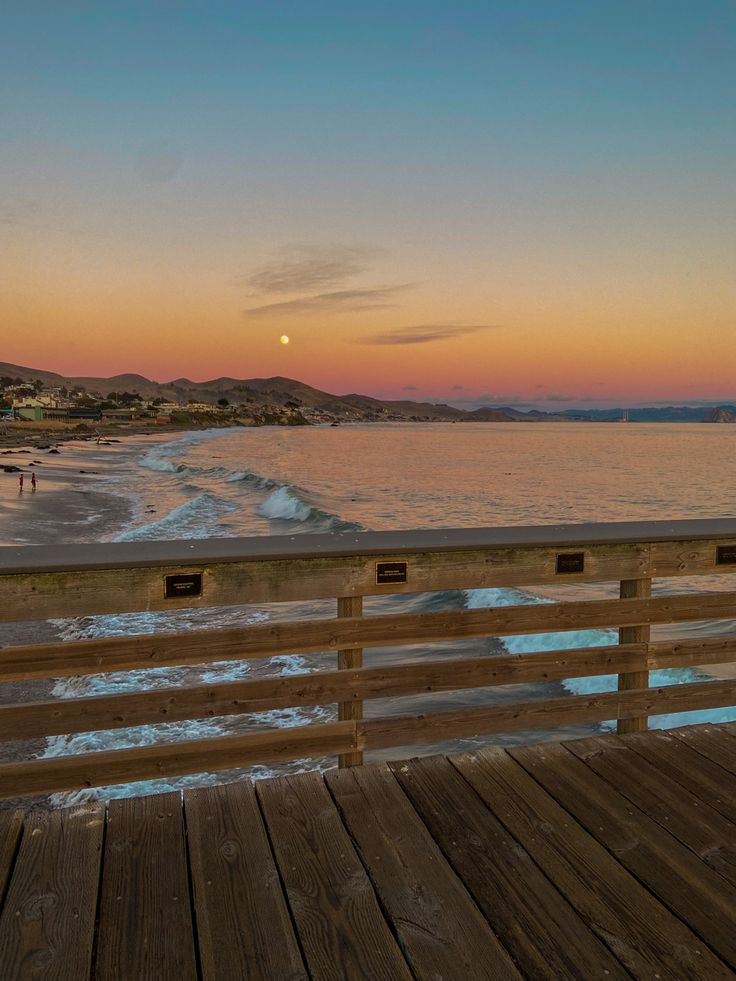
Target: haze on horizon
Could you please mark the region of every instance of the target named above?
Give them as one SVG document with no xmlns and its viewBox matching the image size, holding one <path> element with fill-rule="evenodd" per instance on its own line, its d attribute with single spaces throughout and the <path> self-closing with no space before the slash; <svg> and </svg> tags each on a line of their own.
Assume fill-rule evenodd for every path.
<svg viewBox="0 0 736 981">
<path fill-rule="evenodd" d="M 736 6 L 725 2 L 517 3 L 268 3 L 62 4 L 11 0 L 4 11 L 0 58 L 0 359 L 76 376 L 138 372 L 156 379 L 288 375 L 325 390 L 420 400 L 568 406 L 733 400 L 736 198 L 733 192 L 735 150 Z"/>
</svg>

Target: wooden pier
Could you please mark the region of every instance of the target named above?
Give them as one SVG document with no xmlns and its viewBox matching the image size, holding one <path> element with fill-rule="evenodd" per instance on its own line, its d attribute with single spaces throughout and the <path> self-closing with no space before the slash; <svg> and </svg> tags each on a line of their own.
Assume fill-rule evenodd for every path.
<svg viewBox="0 0 736 981">
<path fill-rule="evenodd" d="M 462 978 L 736 978 L 736 726 L 727 725 L 646 731 L 656 715 L 736 706 L 736 680 L 698 674 L 700 668 L 736 662 L 736 592 L 727 585 L 736 568 L 736 519 L 567 526 L 0 549 L 0 621 L 21 622 L 111 614 L 333 599 L 335 615 L 203 630 L 0 647 L 0 744 L 36 747 L 49 737 L 189 720 L 232 718 L 292 707 L 332 706 L 334 719 L 284 728 L 256 724 L 243 733 L 57 756 L 6 754 L 0 765 L 0 800 L 229 770 L 282 761 L 335 761 L 336 769 L 265 780 L 53 810 L 0 810 L 0 979 L 95 979 L 115 981 L 264 978 Z M 321 657 L 319 669 L 298 674 L 79 697 L 2 698 L 2 686 L 123 671 L 271 658 L 285 653 Z M 554 586 L 554 602 L 403 612 L 372 604 L 375 597 L 452 590 Z M 567 650 L 426 654 L 425 643 L 599 629 L 617 630 L 604 646 L 588 647 L 573 633 Z M 614 722 L 617 735 L 412 759 L 413 747 L 468 738 L 474 748 L 520 732 L 528 744 L 533 731 Z M 518 698 L 404 714 L 391 709 L 393 697 L 511 687 Z M 541 698 L 539 684 L 616 675 L 616 690 L 572 696 L 558 689 Z M 650 685 L 651 670 L 693 669 L 687 683 Z M 564 591 L 567 584 L 605 584 L 591 600 Z M 676 624 L 713 622 L 689 636 L 676 636 Z M 394 649 L 390 663 L 373 660 L 376 650 Z M 377 750 L 393 762 L 362 765 Z"/>
<path fill-rule="evenodd" d="M 116 801 L 56 811 L 0 816 L 0 975 L 5 980 L 28 978 L 164 981 L 259 979 L 507 979 L 736 978 L 736 725 L 612 736 L 447 757 L 439 756 L 204 789 Z"/>
</svg>

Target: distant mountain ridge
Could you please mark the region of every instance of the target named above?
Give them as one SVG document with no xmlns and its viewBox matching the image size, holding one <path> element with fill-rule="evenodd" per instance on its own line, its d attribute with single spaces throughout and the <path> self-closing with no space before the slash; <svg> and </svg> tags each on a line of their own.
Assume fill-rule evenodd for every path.
<svg viewBox="0 0 736 981">
<path fill-rule="evenodd" d="M 547 422 L 590 421 L 608 422 L 623 421 L 625 411 L 630 422 L 695 422 L 736 423 L 736 405 L 728 404 L 712 407 L 677 406 L 598 409 L 567 409 L 551 412 L 535 409 L 524 411 L 504 405 L 487 405 L 474 410 L 464 410 L 451 405 L 403 400 L 387 401 L 355 393 L 340 395 L 324 392 L 297 380 L 283 377 L 241 379 L 225 376 L 201 382 L 180 378 L 164 383 L 155 382 L 137 373 L 124 373 L 109 377 L 85 376 L 67 376 L 44 370 L 0 362 L 0 375 L 29 381 L 38 380 L 51 387 L 82 387 L 89 392 L 106 396 L 110 391 L 136 393 L 147 399 L 162 398 L 168 401 L 185 403 L 190 400 L 213 404 L 224 397 L 232 403 L 251 402 L 258 406 L 294 404 L 345 418 L 374 419 L 386 418 L 457 421 L 532 421 Z"/>
<path fill-rule="evenodd" d="M 225 397 L 231 403 L 251 402 L 257 406 L 268 405 L 284 406 L 291 403 L 346 418 L 373 419 L 392 417 L 403 419 L 427 419 L 477 421 L 513 421 L 506 413 L 490 408 L 467 411 L 449 405 L 406 401 L 384 401 L 360 394 L 337 395 L 319 390 L 302 382 L 284 377 L 240 379 L 225 376 L 201 382 L 180 378 L 161 384 L 133 372 L 108 377 L 66 376 L 53 372 L 8 363 L 0 362 L 0 375 L 30 381 L 40 380 L 47 387 L 83 388 L 88 392 L 105 396 L 112 391 L 136 393 L 147 399 L 162 398 L 168 401 L 185 403 L 191 399 L 212 404 Z"/>
<path fill-rule="evenodd" d="M 553 412 L 546 412 L 535 409 L 525 412 L 506 406 L 488 406 L 510 415 L 515 419 L 550 421 L 632 422 L 736 422 L 736 405 L 724 404 L 717 406 L 666 406 L 618 407 L 606 409 L 566 409 Z"/>
</svg>

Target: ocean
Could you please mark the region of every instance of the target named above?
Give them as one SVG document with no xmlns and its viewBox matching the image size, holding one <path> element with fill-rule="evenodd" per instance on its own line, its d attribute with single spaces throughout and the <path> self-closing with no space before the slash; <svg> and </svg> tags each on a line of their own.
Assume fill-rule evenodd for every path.
<svg viewBox="0 0 736 981">
<path fill-rule="evenodd" d="M 211 430 L 123 445 L 98 460 L 93 491 L 127 501 L 125 526 L 105 529 L 106 540 L 131 541 L 441 527 L 462 527 L 735 516 L 736 425 L 491 423 L 487 424 L 401 424 Z M 54 630 L 66 640 L 332 615 L 335 601 L 91 617 L 53 622 Z M 298 655 L 284 657 L 57 680 L 52 693 L 60 698 L 312 671 L 334 667 L 334 655 Z M 243 732 L 262 726 L 291 726 L 335 719 L 335 705 L 49 738 L 43 754 L 49 756 Z M 617 584 L 581 584 L 538 588 L 469 590 L 367 599 L 367 611 L 392 612 L 544 603 L 559 599 L 591 599 L 617 595 Z M 371 701 L 366 703 L 367 716 L 438 710 L 614 689 L 613 676 Z M 366 665 L 394 663 L 407 658 L 463 657 L 616 643 L 615 630 L 593 631 L 449 642 L 367 651 Z M 328 759 L 251 768 L 57 796 L 58 803 L 186 787 L 333 765 Z M 611 728 L 606 724 L 414 746 L 406 754 L 461 751 L 483 746 L 587 735 Z M 655 638 L 693 637 L 736 632 L 736 623 L 690 623 L 653 628 Z M 654 582 L 654 592 L 729 589 L 729 577 Z M 736 720 L 735 709 L 656 717 L 653 726 Z M 676 684 L 707 677 L 701 670 L 654 671 L 652 684 Z M 401 755 L 395 750 L 368 759 Z"/>
</svg>

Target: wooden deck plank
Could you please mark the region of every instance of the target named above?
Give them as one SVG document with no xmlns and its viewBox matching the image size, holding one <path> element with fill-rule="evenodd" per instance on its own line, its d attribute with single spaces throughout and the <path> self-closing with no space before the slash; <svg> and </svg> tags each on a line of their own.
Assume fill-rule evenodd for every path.
<svg viewBox="0 0 736 981">
<path fill-rule="evenodd" d="M 736 964 L 736 932 L 733 928 L 733 912 L 736 907 L 736 889 L 698 859 L 692 852 L 670 835 L 665 835 L 656 823 L 617 792 L 559 743 L 513 748 L 510 753 L 544 788 L 624 865 L 657 895 L 675 913 L 683 919 L 733 968 Z"/>
<path fill-rule="evenodd" d="M 730 730 L 715 726 L 705 725 L 700 725 L 670 730 L 675 737 L 679 739 L 705 757 L 732 774 L 736 774 L 736 749 L 732 746 L 733 738 Z"/>
<path fill-rule="evenodd" d="M 326 781 L 360 854 L 415 977 L 421 979 L 451 978 L 508 979 L 521 977 L 508 954 L 441 852 L 405 795 L 388 767 L 384 765 L 329 771 Z"/>
<path fill-rule="evenodd" d="M 104 822 L 104 805 L 92 805 L 61 811 L 36 811 L 26 817 L 24 831 L 0 921 L 0 974 L 4 981 L 17 979 L 81 981 L 90 977 Z"/>
<path fill-rule="evenodd" d="M 204 981 L 230 981 L 237 978 L 247 978 L 251 981 L 300 981 L 307 976 L 252 783 L 246 782 L 185 792 L 184 802 L 202 977 Z"/>
<path fill-rule="evenodd" d="M 586 831 L 517 763 L 503 749 L 490 749 L 451 758 L 454 765 L 498 818 L 597 934 L 635 977 L 661 978 L 676 981 L 685 978 L 707 980 L 733 978 L 732 973 L 681 920 L 670 912 L 593 837 Z"/>
<path fill-rule="evenodd" d="M 512 952 L 523 973 L 536 977 L 624 978 L 629 976 L 620 963 L 600 941 L 519 844 L 506 830 L 446 758 L 433 757 L 391 764 L 392 770 L 456 872 L 462 879 L 506 948 Z"/>
<path fill-rule="evenodd" d="M 652 730 L 645 734 L 629 734 L 621 738 L 625 745 L 652 764 L 659 770 L 717 810 L 732 822 L 736 822 L 736 776 L 700 754 L 686 743 L 664 730 Z"/>
<path fill-rule="evenodd" d="M 2 911 L 3 903 L 7 886 L 19 843 L 23 824 L 23 816 L 21 811 L 0 812 L 0 912 Z"/>
<path fill-rule="evenodd" d="M 103 870 L 95 981 L 119 981 L 130 978 L 139 981 L 161 981 L 164 977 L 182 981 L 193 981 L 197 978 L 181 803 L 178 793 L 110 801 L 109 806 Z"/>
<path fill-rule="evenodd" d="M 257 783 L 257 791 L 309 971 L 312 979 L 368 978 L 389 981 L 412 978 L 406 962 L 382 914 L 371 884 L 320 774 L 312 772 Z"/>
<path fill-rule="evenodd" d="M 692 850 L 706 864 L 736 887 L 736 826 L 721 814 L 654 766 L 634 753 L 612 735 L 568 742 L 566 748 L 670 834 Z"/>
</svg>

